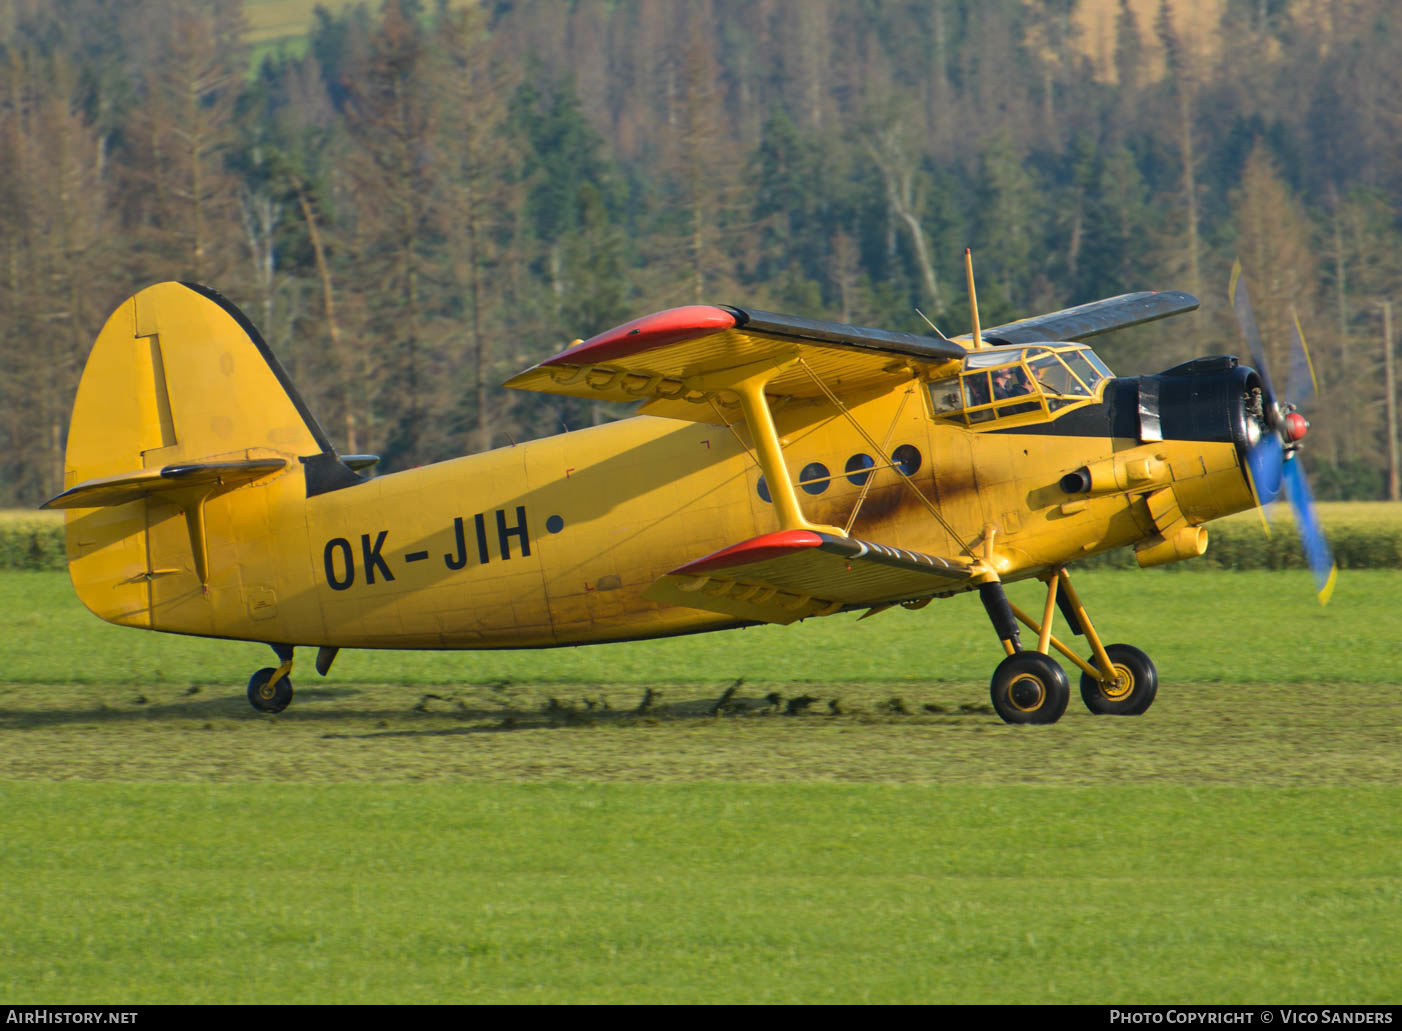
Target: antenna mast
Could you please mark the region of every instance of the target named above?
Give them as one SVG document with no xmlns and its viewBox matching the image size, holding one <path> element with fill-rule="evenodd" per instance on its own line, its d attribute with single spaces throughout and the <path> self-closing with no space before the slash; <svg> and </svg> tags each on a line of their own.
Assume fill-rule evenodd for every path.
<svg viewBox="0 0 1402 1031">
<path fill-rule="evenodd" d="M 974 350 L 979 350 L 984 348 L 981 337 L 981 329 L 975 287 L 972 262 L 971 249 L 966 248 L 965 255 L 966 272 L 972 323 L 972 338 Z"/>
</svg>

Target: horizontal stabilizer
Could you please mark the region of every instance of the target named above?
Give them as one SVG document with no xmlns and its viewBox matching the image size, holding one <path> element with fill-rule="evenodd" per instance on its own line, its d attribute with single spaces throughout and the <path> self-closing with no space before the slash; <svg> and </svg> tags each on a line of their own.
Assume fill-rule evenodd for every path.
<svg viewBox="0 0 1402 1031">
<path fill-rule="evenodd" d="M 810 616 L 831 614 L 845 608 L 914 599 L 963 588 L 971 578 L 968 568 L 945 559 L 903 549 L 806 530 L 790 530 L 763 535 L 722 550 L 671 571 L 649 587 L 643 596 L 655 602 L 709 610 L 748 620 L 786 624 Z"/>
<path fill-rule="evenodd" d="M 231 488 L 285 468 L 286 460 L 270 458 L 221 462 L 172 464 L 159 469 L 144 470 L 93 479 L 70 488 L 41 506 L 46 509 L 69 509 L 109 507 L 128 503 L 156 493 L 168 492 L 192 487 Z"/>
</svg>

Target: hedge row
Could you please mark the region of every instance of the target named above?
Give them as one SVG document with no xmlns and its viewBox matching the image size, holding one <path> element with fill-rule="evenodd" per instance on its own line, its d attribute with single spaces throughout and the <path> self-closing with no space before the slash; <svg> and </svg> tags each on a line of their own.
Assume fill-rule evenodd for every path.
<svg viewBox="0 0 1402 1031">
<path fill-rule="evenodd" d="M 1274 526 L 1268 538 L 1258 522 L 1254 525 L 1232 522 L 1209 527 L 1210 543 L 1205 559 L 1217 567 L 1232 569 L 1275 569 L 1306 568 L 1305 558 L 1295 526 L 1288 521 Z M 1337 565 L 1342 569 L 1402 568 L 1402 525 L 1381 524 L 1338 524 L 1325 529 Z"/>
<path fill-rule="evenodd" d="M 1209 545 L 1204 557 L 1177 564 L 1176 568 L 1251 570 L 1303 569 L 1308 567 L 1294 523 L 1287 520 L 1273 524 L 1268 537 L 1259 520 L 1233 520 L 1208 523 Z M 1340 569 L 1402 569 L 1402 522 L 1395 524 L 1369 521 L 1331 523 L 1324 529 L 1336 563 Z M 1126 548 L 1090 558 L 1080 565 L 1089 568 L 1137 568 L 1133 550 Z"/>
<path fill-rule="evenodd" d="M 1259 521 L 1231 520 L 1208 524 L 1210 545 L 1205 557 L 1183 564 L 1183 568 L 1220 568 L 1237 570 L 1305 568 L 1305 559 L 1292 523 L 1285 521 L 1275 524 L 1269 537 L 1264 533 Z M 39 516 L 19 516 L 0 519 L 0 569 L 40 570 L 65 568 L 65 549 L 62 522 Z M 1369 521 L 1332 523 L 1326 530 L 1338 566 L 1343 569 L 1402 568 L 1402 520 L 1395 524 Z M 1082 567 L 1129 568 L 1136 566 L 1132 550 L 1122 549 L 1086 560 Z"/>
<path fill-rule="evenodd" d="M 61 570 L 65 568 L 66 558 L 63 521 L 41 515 L 7 514 L 0 518 L 0 569 L 38 570 L 51 569 Z"/>
</svg>

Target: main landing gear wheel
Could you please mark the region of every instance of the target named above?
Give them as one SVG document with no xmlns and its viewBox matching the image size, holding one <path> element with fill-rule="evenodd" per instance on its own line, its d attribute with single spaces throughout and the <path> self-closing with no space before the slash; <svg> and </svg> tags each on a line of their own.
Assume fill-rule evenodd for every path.
<svg viewBox="0 0 1402 1031">
<path fill-rule="evenodd" d="M 1034 651 L 1024 651 L 1010 655 L 999 664 L 993 675 L 990 688 L 992 704 L 1000 717 L 1009 724 L 1048 724 L 1056 722 L 1065 712 L 1069 699 L 1069 681 L 1063 669 L 1048 656 Z"/>
<path fill-rule="evenodd" d="M 1081 695 L 1085 705 L 1093 714 L 1138 715 L 1146 711 L 1154 701 L 1158 685 L 1157 668 L 1142 650 L 1126 644 L 1110 644 L 1105 650 L 1116 673 L 1116 680 L 1108 683 L 1083 673 L 1080 682 Z M 1096 660 L 1093 655 L 1089 660 L 1094 665 Z"/>
<path fill-rule="evenodd" d="M 262 712 L 278 713 L 287 708 L 293 698 L 293 688 L 290 677 L 285 676 L 273 683 L 273 678 L 278 671 L 274 668 L 268 667 L 259 670 L 252 675 L 248 684 L 247 695 L 250 702 L 255 709 Z"/>
</svg>

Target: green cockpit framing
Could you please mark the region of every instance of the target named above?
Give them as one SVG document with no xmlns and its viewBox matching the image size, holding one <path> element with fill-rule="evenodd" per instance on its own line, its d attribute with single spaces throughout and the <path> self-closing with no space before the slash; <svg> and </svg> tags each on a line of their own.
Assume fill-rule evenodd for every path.
<svg viewBox="0 0 1402 1031">
<path fill-rule="evenodd" d="M 990 348 L 970 352 L 954 371 L 942 373 L 927 383 L 933 414 L 940 419 L 980 428 L 1014 419 L 1020 422 L 1048 419 L 1071 407 L 1092 403 L 1098 398 L 1101 385 L 1114 375 L 1090 348 L 1077 344 L 1044 343 Z"/>
</svg>

